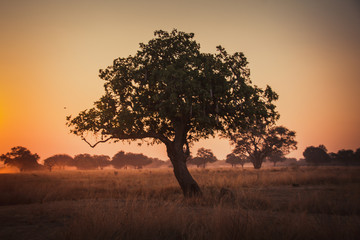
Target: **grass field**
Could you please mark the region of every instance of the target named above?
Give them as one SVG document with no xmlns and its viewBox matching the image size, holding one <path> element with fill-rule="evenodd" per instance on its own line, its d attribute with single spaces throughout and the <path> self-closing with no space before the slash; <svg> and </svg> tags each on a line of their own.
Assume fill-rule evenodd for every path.
<svg viewBox="0 0 360 240">
<path fill-rule="evenodd" d="M 192 174 L 203 190 L 203 198 L 184 199 L 171 169 L 162 169 L 83 171 L 65 171 L 0 174 L 0 239 L 223 239 L 359 239 L 360 233 L 360 168 L 352 167 L 290 167 L 286 168 L 269 168 L 260 170 L 244 169 L 191 169 Z M 224 195 L 219 194 L 223 187 L 232 192 Z"/>
</svg>

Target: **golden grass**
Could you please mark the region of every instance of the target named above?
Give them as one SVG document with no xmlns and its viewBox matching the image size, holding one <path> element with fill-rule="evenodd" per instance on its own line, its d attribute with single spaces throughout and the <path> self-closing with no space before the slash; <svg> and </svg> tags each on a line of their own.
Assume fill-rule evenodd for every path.
<svg viewBox="0 0 360 240">
<path fill-rule="evenodd" d="M 33 236 L 41 236 L 45 239 L 356 239 L 360 233 L 360 168 L 348 167 L 297 167 L 293 168 L 271 168 L 259 170 L 223 169 L 191 169 L 192 174 L 203 190 L 203 198 L 184 199 L 171 169 L 114 170 L 94 171 L 65 171 L 0 174 L 0 222 L 5 221 L 4 230 L 0 230 L 0 238 L 5 240 L 13 230 L 12 226 L 5 225 L 13 218 L 13 226 L 21 227 L 21 216 L 30 221 L 34 214 L 25 214 L 32 210 L 36 216 L 40 216 L 47 231 L 32 232 Z M 220 188 L 227 188 L 233 192 L 235 198 L 219 198 Z M 10 212 L 16 212 L 18 217 L 6 215 Z M 16 238 L 23 238 L 27 236 L 25 231 Z"/>
</svg>

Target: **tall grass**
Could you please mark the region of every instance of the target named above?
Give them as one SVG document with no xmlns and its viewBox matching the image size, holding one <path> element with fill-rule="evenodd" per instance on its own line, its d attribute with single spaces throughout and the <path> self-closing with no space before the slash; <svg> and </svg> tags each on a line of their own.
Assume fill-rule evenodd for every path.
<svg viewBox="0 0 360 240">
<path fill-rule="evenodd" d="M 61 230 L 53 239 L 357 239 L 360 233 L 360 168 L 342 167 L 303 167 L 299 168 L 272 168 L 259 170 L 223 169 L 191 169 L 192 174 L 204 191 L 203 198 L 184 199 L 171 169 L 146 170 L 63 171 L 8 174 L 0 174 L 0 209 L 17 204 L 33 206 L 38 205 L 44 215 L 53 213 L 53 202 L 58 210 L 60 205 L 67 206 L 64 210 L 70 217 L 66 219 Z M 222 188 L 226 188 L 234 194 L 231 198 L 221 197 L 219 193 Z"/>
</svg>

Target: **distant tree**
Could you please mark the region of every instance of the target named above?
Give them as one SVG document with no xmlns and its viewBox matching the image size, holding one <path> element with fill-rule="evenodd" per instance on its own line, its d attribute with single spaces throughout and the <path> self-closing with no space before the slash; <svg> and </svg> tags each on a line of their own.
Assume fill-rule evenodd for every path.
<svg viewBox="0 0 360 240">
<path fill-rule="evenodd" d="M 336 155 L 337 160 L 341 163 L 347 165 L 349 165 L 355 162 L 356 160 L 356 155 L 354 151 L 352 150 L 348 150 L 342 149 L 341 151 L 340 149 Z"/>
<path fill-rule="evenodd" d="M 212 149 L 199 148 L 197 152 L 197 156 L 194 158 L 190 158 L 188 161 L 189 164 L 197 165 L 197 167 L 203 166 L 204 169 L 207 163 L 212 163 L 218 160 L 216 158 L 211 150 Z"/>
<path fill-rule="evenodd" d="M 74 157 L 74 167 L 75 165 L 77 169 L 84 170 L 94 170 L 98 168 L 98 164 L 93 157 L 89 154 L 79 154 Z"/>
<path fill-rule="evenodd" d="M 52 159 L 48 160 L 50 159 L 45 159 L 44 161 L 44 165 L 50 172 L 52 171 L 54 166 L 55 166 L 55 161 L 51 160 Z"/>
<path fill-rule="evenodd" d="M 72 165 L 73 158 L 70 156 L 66 154 L 58 154 L 53 156 L 52 156 L 44 160 L 44 166 L 45 166 L 51 171 L 53 167 L 57 167 L 64 170 L 65 166 L 69 166 Z"/>
<path fill-rule="evenodd" d="M 319 147 L 315 147 L 313 146 L 307 147 L 303 153 L 303 157 L 304 156 L 307 163 L 318 165 L 323 164 L 329 162 L 331 160 L 329 156 L 326 152 L 322 146 L 321 144 Z"/>
<path fill-rule="evenodd" d="M 360 148 L 358 148 L 355 152 L 355 157 L 356 161 L 360 164 Z"/>
<path fill-rule="evenodd" d="M 275 164 L 279 162 L 283 162 L 287 159 L 286 158 L 282 152 L 280 151 L 275 151 L 271 153 L 267 158 L 268 161 L 272 162 L 274 167 L 277 165 Z"/>
<path fill-rule="evenodd" d="M 233 153 L 231 153 L 227 155 L 226 158 L 225 162 L 232 165 L 232 167 L 236 167 L 237 164 L 240 164 L 242 167 L 243 168 L 245 163 L 249 162 L 249 160 L 247 156 L 245 155 L 236 155 Z"/>
<path fill-rule="evenodd" d="M 113 156 L 111 163 L 115 168 L 125 168 L 125 170 L 128 166 L 132 166 L 135 168 L 139 169 L 144 167 L 144 166 L 152 163 L 152 160 L 146 156 L 142 154 L 130 153 L 126 153 L 122 151 L 119 152 Z"/>
<path fill-rule="evenodd" d="M 23 171 L 38 170 L 42 168 L 42 166 L 37 162 L 40 157 L 36 154 L 32 154 L 27 148 L 19 146 L 11 148 L 11 152 L 9 152 L 0 156 L 0 160 L 3 161 L 5 165 L 17 167 L 21 172 Z"/>
<path fill-rule="evenodd" d="M 127 168 L 128 163 L 126 157 L 125 158 L 125 153 L 124 151 L 120 151 L 114 155 L 111 162 L 111 165 L 113 165 L 113 167 L 119 169 L 123 168 Z"/>
<path fill-rule="evenodd" d="M 101 135 L 103 139 L 89 146 L 94 147 L 100 142 L 145 139 L 151 144 L 163 143 L 166 147 L 168 156 L 173 166 L 175 176 L 183 192 L 184 196 L 188 197 L 201 194 L 200 188 L 189 172 L 185 162 L 190 154 L 189 144 L 209 136 L 213 136 L 218 132 L 225 134 L 247 127 L 249 121 L 262 117 L 267 118 L 277 114 L 273 102 L 277 100 L 277 96 L 268 85 L 265 91 L 251 84 L 247 60 L 243 53 L 228 54 L 221 46 L 217 46 L 218 54 L 201 53 L 199 44 L 193 39 L 194 34 L 174 30 L 170 32 L 162 31 L 154 31 L 155 38 L 145 44 L 141 42 L 139 51 L 132 56 L 114 59 L 112 66 L 100 71 L 100 78 L 104 80 L 105 94 L 95 103 L 93 108 L 81 112 L 74 118 L 69 115 L 67 125 L 72 128 L 71 132 L 81 137 L 85 141 L 89 143 L 84 137 L 88 132 Z"/>
<path fill-rule="evenodd" d="M 296 144 L 295 137 L 296 135 L 294 131 L 291 131 L 285 127 L 281 126 L 271 126 L 271 123 L 263 120 L 259 120 L 256 124 L 251 126 L 245 131 L 232 135 L 231 139 L 233 144 L 235 144 L 235 148 L 232 152 L 239 155 L 246 155 L 253 164 L 255 169 L 260 169 L 262 165 L 266 158 L 270 157 L 273 153 L 280 153 L 284 155 L 288 154 L 291 150 L 297 149 Z M 271 120 L 275 121 L 276 119 Z"/>
<path fill-rule="evenodd" d="M 325 145 L 321 144 L 317 147 L 319 148 L 323 150 L 325 150 L 323 151 L 327 153 L 328 151 Z"/>
<path fill-rule="evenodd" d="M 337 153 L 331 152 L 329 153 L 328 154 L 328 155 L 330 159 L 330 161 L 335 162 L 339 161 L 338 160 Z"/>
<path fill-rule="evenodd" d="M 152 162 L 151 159 L 146 156 L 142 154 L 131 153 L 127 153 L 126 156 L 128 164 L 134 166 L 134 168 L 138 169 L 142 168 L 146 165 L 150 164 Z"/>
<path fill-rule="evenodd" d="M 95 162 L 96 163 L 98 168 L 102 170 L 104 169 L 102 168 L 109 166 L 110 164 L 110 157 L 106 155 L 93 155 L 92 157 Z"/>
</svg>

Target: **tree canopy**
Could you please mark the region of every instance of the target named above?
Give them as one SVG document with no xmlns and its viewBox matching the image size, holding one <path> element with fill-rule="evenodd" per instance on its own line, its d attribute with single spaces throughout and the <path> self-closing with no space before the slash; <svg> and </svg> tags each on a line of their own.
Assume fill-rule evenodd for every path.
<svg viewBox="0 0 360 240">
<path fill-rule="evenodd" d="M 110 157 L 105 155 L 91 155 L 86 153 L 84 154 L 79 154 L 74 157 L 73 166 L 74 166 L 79 169 L 86 170 L 90 170 L 99 169 L 97 168 L 103 169 L 103 167 L 108 166 L 110 163 Z"/>
<path fill-rule="evenodd" d="M 277 159 L 284 157 L 284 155 L 288 154 L 291 150 L 296 149 L 297 142 L 295 140 L 296 135 L 294 131 L 291 131 L 285 127 L 281 126 L 275 126 L 266 122 L 266 121 L 260 118 L 256 124 L 252 125 L 248 129 L 244 131 L 240 131 L 232 136 L 231 140 L 235 144 L 235 148 L 233 152 L 238 155 L 246 155 L 253 164 L 255 169 L 259 169 L 264 161 L 268 158 L 277 156 Z"/>
<path fill-rule="evenodd" d="M 324 148 L 324 145 L 320 145 L 317 147 L 311 146 L 306 148 L 303 153 L 303 157 L 304 156 L 307 163 L 314 164 L 316 165 L 325 163 L 330 161 L 330 158 L 327 152 L 326 148 Z"/>
<path fill-rule="evenodd" d="M 60 169 L 64 169 L 66 165 L 67 166 L 72 165 L 73 158 L 70 156 L 66 154 L 56 154 L 44 160 L 44 166 L 45 166 L 51 171 L 53 167 L 59 167 Z"/>
<path fill-rule="evenodd" d="M 247 60 L 243 53 L 239 52 L 229 55 L 223 47 L 218 46 L 216 54 L 204 53 L 200 52 L 200 45 L 193 39 L 195 34 L 182 32 L 175 29 L 170 32 L 159 30 L 154 33 L 155 37 L 146 44 L 140 43 L 140 49 L 132 56 L 114 59 L 113 65 L 100 71 L 100 78 L 104 80 L 105 94 L 95 103 L 93 108 L 81 112 L 75 117 L 69 116 L 67 124 L 71 128 L 71 132 L 83 138 L 90 146 L 95 147 L 99 142 L 142 139 L 152 143 L 162 143 L 166 145 L 168 155 L 174 167 L 174 174 L 180 185 L 185 196 L 202 193 L 200 188 L 190 174 L 186 166 L 186 159 L 190 156 L 189 144 L 202 138 L 214 136 L 217 131 L 225 135 L 238 129 L 246 129 L 251 122 L 260 117 L 270 122 L 277 114 L 273 103 L 277 98 L 276 93 L 268 86 L 263 90 L 251 84 Z M 90 144 L 85 138 L 87 132 L 102 136 L 100 140 L 94 144 Z"/>
<path fill-rule="evenodd" d="M 127 168 L 127 166 L 132 166 L 135 168 L 142 168 L 142 167 L 151 163 L 152 163 L 152 159 L 151 159 L 146 156 L 142 154 L 130 153 L 125 153 L 124 151 L 120 151 L 113 156 L 111 163 L 115 168 Z"/>
<path fill-rule="evenodd" d="M 40 157 L 36 154 L 37 153 L 33 154 L 27 148 L 19 146 L 11 148 L 11 151 L 7 153 L 0 156 L 0 160 L 3 161 L 5 165 L 13 166 L 19 168 L 20 171 L 23 171 L 36 170 L 41 168 L 41 165 L 36 161 L 38 161 Z"/>
<path fill-rule="evenodd" d="M 245 163 L 249 162 L 249 157 L 243 154 L 239 155 L 235 155 L 234 153 L 231 153 L 227 155 L 226 158 L 225 162 L 232 165 L 232 167 L 236 167 L 237 164 L 240 164 L 242 167 L 243 168 Z"/>
<path fill-rule="evenodd" d="M 192 158 L 193 157 L 189 158 L 187 162 L 190 164 L 197 165 L 197 167 L 203 166 L 204 169 L 207 163 L 212 163 L 216 161 L 217 161 L 217 159 L 216 157 L 211 150 L 212 149 L 199 148 L 197 152 L 197 153 L 196 157 Z"/>
</svg>

